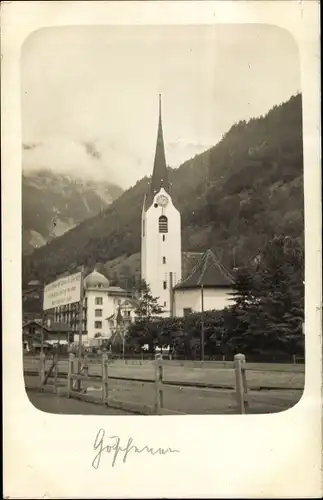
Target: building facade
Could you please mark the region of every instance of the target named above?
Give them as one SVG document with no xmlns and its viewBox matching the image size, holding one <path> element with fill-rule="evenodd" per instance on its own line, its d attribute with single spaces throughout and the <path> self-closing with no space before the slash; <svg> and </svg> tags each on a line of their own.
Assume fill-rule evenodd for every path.
<svg viewBox="0 0 323 500">
<path fill-rule="evenodd" d="M 181 243 L 181 214 L 175 206 L 172 198 L 166 163 L 161 114 L 161 100 L 159 96 L 159 117 L 157 139 L 153 172 L 148 192 L 145 197 L 143 205 L 141 223 L 141 276 L 150 287 L 153 296 L 157 298 L 165 316 L 169 316 L 172 312 L 172 287 L 181 280 L 182 272 Z"/>
<path fill-rule="evenodd" d="M 128 297 L 127 291 L 117 286 L 110 286 L 109 280 L 102 274 L 95 270 L 84 279 L 83 318 L 83 333 L 82 340 L 84 344 L 89 346 L 101 343 L 104 340 L 110 339 L 114 332 L 117 326 L 117 313 L 121 314 L 125 325 L 134 320 L 136 306 L 136 301 Z M 74 336 L 74 342 L 78 343 L 79 327 L 80 322 L 79 317 L 80 308 L 78 303 L 56 308 L 53 316 L 55 321 L 63 321 L 71 326 Z"/>
</svg>

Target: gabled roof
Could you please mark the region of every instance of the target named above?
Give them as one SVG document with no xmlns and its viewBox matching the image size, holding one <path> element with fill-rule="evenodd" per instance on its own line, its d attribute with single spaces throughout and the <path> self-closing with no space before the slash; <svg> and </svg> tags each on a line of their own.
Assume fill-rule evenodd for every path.
<svg viewBox="0 0 323 500">
<path fill-rule="evenodd" d="M 30 320 L 24 323 L 23 324 L 23 328 L 30 325 L 38 325 L 36 326 L 42 327 L 42 325 L 45 330 L 49 331 L 49 329 L 46 323 L 42 324 L 41 320 L 40 320 L 34 319 L 36 320 Z"/>
<path fill-rule="evenodd" d="M 176 289 L 183 289 L 200 288 L 202 285 L 207 288 L 226 287 L 232 286 L 234 282 L 232 275 L 221 265 L 212 250 L 208 249 L 203 255 L 189 276 L 173 288 Z"/>
<path fill-rule="evenodd" d="M 50 326 L 45 322 L 44 322 L 43 326 L 41 321 L 37 320 L 31 320 L 23 324 L 23 328 L 26 328 L 25 327 L 33 324 L 44 328 L 47 332 L 52 333 L 59 333 L 57 332 L 63 333 L 68 332 L 72 332 L 72 330 L 71 326 L 65 323 L 51 321 Z"/>
</svg>

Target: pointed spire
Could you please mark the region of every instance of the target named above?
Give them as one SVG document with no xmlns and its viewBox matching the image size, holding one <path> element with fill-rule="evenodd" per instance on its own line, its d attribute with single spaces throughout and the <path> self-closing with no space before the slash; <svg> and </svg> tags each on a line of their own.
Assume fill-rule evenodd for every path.
<svg viewBox="0 0 323 500">
<path fill-rule="evenodd" d="M 117 324 L 121 324 L 123 320 L 123 319 L 121 311 L 121 307 L 119 306 L 117 313 L 116 320 Z"/>
<path fill-rule="evenodd" d="M 161 94 L 159 94 L 159 117 L 157 139 L 153 171 L 151 182 L 151 190 L 153 195 L 157 192 L 163 187 L 167 191 L 169 191 L 169 185 L 165 154 L 163 134 L 162 126 L 161 105 Z"/>
</svg>

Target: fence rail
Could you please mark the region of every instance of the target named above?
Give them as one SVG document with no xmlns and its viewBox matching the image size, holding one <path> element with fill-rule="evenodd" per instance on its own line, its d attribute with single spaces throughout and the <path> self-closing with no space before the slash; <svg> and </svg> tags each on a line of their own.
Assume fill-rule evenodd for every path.
<svg viewBox="0 0 323 500">
<path fill-rule="evenodd" d="M 67 373 L 59 372 L 57 355 L 54 356 L 47 373 L 45 369 L 46 360 L 45 356 L 40 356 L 39 372 L 25 370 L 25 375 L 40 375 L 40 389 L 44 388 L 50 379 L 54 379 L 54 391 L 58 393 L 58 379 L 68 379 L 65 387 L 67 397 L 94 402 L 93 398 L 86 391 L 86 387 L 82 386 L 82 382 L 100 384 L 102 393 L 100 404 L 147 415 L 180 415 L 185 413 L 165 408 L 164 402 L 164 389 L 168 386 L 186 387 L 208 392 L 213 389 L 230 389 L 234 391 L 232 395 L 236 400 L 238 414 L 246 414 L 249 410 L 249 398 L 246 372 L 247 368 L 245 356 L 241 354 L 235 355 L 234 361 L 230 363 L 235 372 L 235 385 L 226 386 L 200 382 L 184 382 L 164 380 L 164 372 L 165 362 L 158 354 L 154 361 L 154 378 L 149 379 L 109 375 L 109 358 L 107 354 L 102 355 L 101 362 L 101 374 L 92 374 L 88 372 L 91 365 L 86 355 L 82 362 L 73 354 L 69 354 Z M 131 401 L 122 401 L 112 398 L 108 382 L 113 380 L 124 382 L 139 383 L 143 386 L 149 384 L 154 386 L 154 401 L 150 405 L 138 403 Z"/>
</svg>

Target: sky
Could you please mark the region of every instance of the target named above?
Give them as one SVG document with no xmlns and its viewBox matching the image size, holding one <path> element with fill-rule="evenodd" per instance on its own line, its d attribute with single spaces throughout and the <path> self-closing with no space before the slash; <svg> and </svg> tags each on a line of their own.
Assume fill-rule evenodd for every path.
<svg viewBox="0 0 323 500">
<path fill-rule="evenodd" d="M 103 179 L 127 188 L 141 178 L 152 173 L 158 122 L 158 95 L 162 94 L 162 116 L 167 164 L 174 168 L 217 143 L 235 122 L 266 114 L 274 105 L 282 103 L 301 90 L 298 51 L 295 41 L 287 31 L 268 25 L 236 24 L 209 26 L 107 26 L 46 28 L 33 33 L 25 42 L 22 50 L 21 71 L 23 170 L 28 171 L 46 168 L 59 172 L 72 173 L 91 179 Z"/>
</svg>

